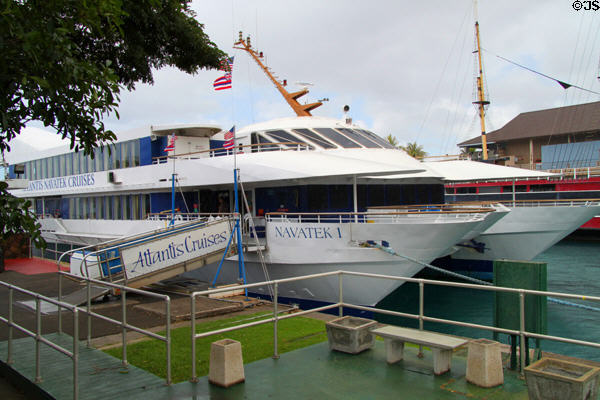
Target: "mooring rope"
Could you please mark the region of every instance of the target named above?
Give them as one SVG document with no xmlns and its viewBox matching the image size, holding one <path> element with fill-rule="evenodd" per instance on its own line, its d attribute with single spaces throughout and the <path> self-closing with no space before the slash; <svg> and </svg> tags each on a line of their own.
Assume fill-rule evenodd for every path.
<svg viewBox="0 0 600 400">
<path fill-rule="evenodd" d="M 440 268 L 405 255 L 400 254 L 388 247 L 377 244 L 366 243 L 368 246 L 373 247 L 386 252 L 387 253 L 410 261 L 431 269 L 435 271 L 443 274 L 486 286 L 494 286 L 492 283 L 457 273 Z M 547 297 L 548 301 L 558 304 L 570 306 L 588 310 L 600 312 L 600 308 L 567 301 L 551 297 Z"/>
</svg>

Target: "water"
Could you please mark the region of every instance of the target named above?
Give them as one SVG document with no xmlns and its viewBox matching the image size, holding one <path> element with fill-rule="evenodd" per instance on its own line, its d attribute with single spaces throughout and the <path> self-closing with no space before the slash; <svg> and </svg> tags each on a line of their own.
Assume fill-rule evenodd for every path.
<svg viewBox="0 0 600 400">
<path fill-rule="evenodd" d="M 600 242 L 564 240 L 540 255 L 534 261 L 547 262 L 548 290 L 558 292 L 596 296 L 600 296 Z M 493 309 L 494 293 L 482 291 L 426 285 L 424 311 L 427 316 L 488 325 L 493 325 Z M 548 335 L 563 337 L 600 343 L 600 311 L 594 311 L 548 302 Z M 418 314 L 418 285 L 407 283 L 377 305 L 382 308 Z M 542 341 L 541 346 L 542 350 L 593 360 L 600 361 L 600 349 L 584 346 L 579 346 L 552 341 Z M 476 338 L 493 338 L 493 334 L 488 331 L 426 322 L 423 329 Z M 414 327 L 418 327 L 418 322 L 414 320 L 387 316 L 381 316 L 377 318 L 382 322 Z M 587 305 L 600 309 L 600 302 L 572 301 Z M 500 335 L 500 341 L 508 343 L 508 335 Z"/>
</svg>

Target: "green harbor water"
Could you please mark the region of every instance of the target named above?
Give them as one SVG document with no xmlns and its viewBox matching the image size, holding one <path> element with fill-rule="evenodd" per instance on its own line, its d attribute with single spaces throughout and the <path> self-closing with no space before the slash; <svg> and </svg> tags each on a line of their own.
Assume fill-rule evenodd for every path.
<svg viewBox="0 0 600 400">
<path fill-rule="evenodd" d="M 600 296 L 600 241 L 582 241 L 566 239 L 541 254 L 534 261 L 547 262 L 548 291 L 594 296 Z M 428 316 L 487 325 L 493 325 L 493 311 L 494 293 L 467 289 L 425 285 L 425 297 L 424 314 Z M 568 300 L 596 308 L 599 312 L 551 302 L 547 303 L 548 332 L 549 335 L 600 343 L 600 306 L 600 302 Z M 379 307 L 394 310 L 418 314 L 418 285 L 407 283 L 379 303 Z M 600 349 L 551 341 L 542 341 L 541 346 L 542 350 L 596 361 L 600 361 Z M 477 329 L 445 325 L 425 322 L 424 329 L 475 338 L 492 338 L 492 332 Z M 383 315 L 376 318 L 382 322 L 418 327 L 418 322 L 414 320 Z M 500 335 L 500 341 L 508 343 L 508 335 Z"/>
</svg>

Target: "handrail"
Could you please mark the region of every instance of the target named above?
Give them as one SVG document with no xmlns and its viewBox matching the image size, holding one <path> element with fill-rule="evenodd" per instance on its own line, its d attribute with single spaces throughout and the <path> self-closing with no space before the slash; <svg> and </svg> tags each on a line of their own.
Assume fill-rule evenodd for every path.
<svg viewBox="0 0 600 400">
<path fill-rule="evenodd" d="M 473 201 L 461 201 L 452 204 L 457 205 L 491 205 L 501 203 L 501 204 L 518 205 L 526 205 L 543 204 L 563 206 L 576 205 L 595 205 L 592 203 L 598 203 L 600 206 L 600 198 L 584 198 L 582 199 L 544 199 L 534 200 L 530 199 L 518 200 L 499 200 L 479 201 L 475 200 Z"/>
<path fill-rule="evenodd" d="M 317 216 L 334 217 L 341 216 L 366 216 L 364 217 L 377 216 L 404 215 L 421 214 L 462 214 L 471 213 L 476 214 L 489 213 L 493 211 L 489 208 L 465 208 L 455 207 L 457 210 L 425 210 L 400 212 L 269 212 L 265 214 L 266 217 L 279 216 L 310 216 L 312 217 Z"/>
<path fill-rule="evenodd" d="M 127 359 L 127 341 L 126 336 L 127 330 L 131 330 L 161 341 L 165 342 L 166 348 L 166 385 L 172 384 L 171 371 L 171 313 L 170 296 L 159 294 L 118 284 L 80 276 L 61 271 L 59 273 L 59 290 L 62 290 L 61 280 L 63 275 L 69 278 L 86 281 L 87 291 L 87 295 L 86 308 L 78 309 L 87 314 L 87 346 L 91 347 L 92 317 L 98 318 L 102 320 L 116 325 L 120 325 L 122 330 L 122 364 L 125 368 L 128 364 Z M 164 300 L 165 304 L 165 320 L 166 330 L 165 337 L 145 329 L 127 323 L 126 300 L 126 296 L 128 292 Z M 121 321 L 102 315 L 91 310 L 91 295 L 90 289 L 92 284 L 101 286 L 105 286 L 120 291 L 121 295 Z M 62 328 L 59 322 L 58 334 L 62 333 Z M 63 294 L 59 292 L 59 297 Z M 61 316 L 59 311 L 59 321 Z"/>
<path fill-rule="evenodd" d="M 208 222 L 202 221 L 198 221 L 170 228 L 163 232 L 157 232 L 155 237 L 151 234 L 147 235 L 137 235 L 122 241 L 122 242 L 112 246 L 84 254 L 80 266 L 80 270 L 84 264 L 87 267 L 87 258 L 91 256 L 95 256 L 102 252 L 106 252 L 119 249 L 125 246 L 129 247 L 138 244 L 148 241 L 153 241 L 161 239 L 166 236 L 192 229 L 196 227 L 196 224 L 201 224 L 205 226 L 209 226 L 213 224 L 219 223 L 224 221 L 224 219 L 216 219 L 213 221 Z M 127 276 L 125 268 L 123 268 L 123 272 L 125 279 L 125 283 L 127 283 Z M 96 265 L 101 269 L 100 261 Z M 110 276 L 110 269 L 109 274 Z"/>
<path fill-rule="evenodd" d="M 271 143 L 261 143 L 237 146 L 237 150 L 238 154 L 244 152 L 238 150 L 249 149 L 258 149 L 258 152 L 265 151 L 306 151 L 314 148 L 311 145 L 303 142 L 273 142 Z M 209 153 L 209 157 L 216 157 L 220 156 L 233 155 L 233 148 L 226 148 L 222 147 L 220 148 L 216 148 L 194 152 L 185 153 L 174 155 L 155 157 L 152 158 L 152 164 L 162 164 L 173 158 L 194 159 L 203 158 L 201 157 L 189 157 L 193 155 L 199 155 Z M 295 148 L 290 146 L 290 145 L 295 146 Z M 263 148 L 267 149 L 269 150 L 263 150 Z M 285 147 L 279 147 L 281 146 L 287 146 Z"/>
<path fill-rule="evenodd" d="M 50 298 L 2 281 L 0 281 L 0 285 L 8 288 L 8 319 L 0 315 L 0 321 L 8 324 L 7 364 L 13 364 L 12 344 L 13 338 L 13 327 L 26 335 L 35 339 L 35 375 L 34 382 L 39 384 L 42 380 L 41 371 L 41 353 L 40 344 L 42 343 L 72 359 L 73 367 L 73 400 L 78 399 L 79 389 L 78 373 L 79 353 L 78 345 L 79 327 L 79 310 L 76 306 Z M 73 342 L 71 351 L 49 340 L 42 336 L 41 313 L 41 309 L 40 304 L 42 300 L 59 307 L 63 307 L 73 313 Z M 36 327 L 35 332 L 33 332 L 15 322 L 13 313 L 14 291 L 35 297 L 36 309 Z"/>
<path fill-rule="evenodd" d="M 340 309 L 338 313 L 341 317 L 344 307 L 419 320 L 419 329 L 423 330 L 424 321 L 467 327 L 520 336 L 521 343 L 525 343 L 525 338 L 535 338 L 600 348 L 600 343 L 586 341 L 529 332 L 525 328 L 525 295 L 531 295 L 559 297 L 600 302 L 600 297 L 555 292 L 513 288 L 414 278 L 339 270 L 328 272 L 253 283 L 238 286 L 239 289 L 247 289 L 262 286 L 273 286 L 274 290 L 273 311 L 273 316 L 262 320 L 197 334 L 195 330 L 195 301 L 197 296 L 224 292 L 232 289 L 227 287 L 194 292 L 190 294 L 191 307 L 192 373 L 192 381 L 197 381 L 196 366 L 196 340 L 200 338 L 267 323 L 273 323 L 274 329 L 274 347 L 273 358 L 278 358 L 277 324 L 278 320 L 295 317 L 306 314 L 336 308 Z M 425 284 L 519 294 L 519 307 L 520 325 L 518 330 L 500 328 L 492 326 L 424 316 L 424 288 Z M 343 299 L 343 276 L 350 276 L 377 279 L 389 279 L 417 283 L 419 287 L 419 313 L 415 314 L 393 311 L 347 303 Z M 284 316 L 279 316 L 277 311 L 278 307 L 277 293 L 279 284 L 309 279 L 316 279 L 337 276 L 339 284 L 339 299 L 336 303 Z M 526 352 L 520 351 L 521 360 L 520 369 L 523 374 Z"/>
</svg>

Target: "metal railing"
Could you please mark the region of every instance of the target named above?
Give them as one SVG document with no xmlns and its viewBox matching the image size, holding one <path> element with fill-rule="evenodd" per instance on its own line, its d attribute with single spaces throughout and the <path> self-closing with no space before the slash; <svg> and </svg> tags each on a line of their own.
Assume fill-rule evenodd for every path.
<svg viewBox="0 0 600 400">
<path fill-rule="evenodd" d="M 418 218 L 426 222 L 433 220 L 439 221 L 446 219 L 450 220 L 463 219 L 482 218 L 488 213 L 494 211 L 489 208 L 476 208 L 470 209 L 457 207 L 451 210 L 425 208 L 417 209 L 409 209 L 405 211 L 398 211 L 356 212 L 358 213 L 351 212 L 341 213 L 337 212 L 323 213 L 310 213 L 272 212 L 265 215 L 266 222 L 314 223 L 396 223 L 406 221 L 415 222 L 413 218 Z"/>
<path fill-rule="evenodd" d="M 77 400 L 79 391 L 78 371 L 79 355 L 78 341 L 79 331 L 79 309 L 72 305 L 59 300 L 55 300 L 8 283 L 0 281 L 0 286 L 8 288 L 8 314 L 7 318 L 0 316 L 0 320 L 8 325 L 7 358 L 7 364 L 13 364 L 13 329 L 15 328 L 26 335 L 35 339 L 35 373 L 34 382 L 39 384 L 42 380 L 41 371 L 41 344 L 44 344 L 53 349 L 71 358 L 73 365 L 73 399 Z M 41 301 L 56 305 L 59 309 L 64 308 L 73 313 L 73 336 L 72 350 L 68 350 L 42 336 Z M 35 298 L 35 303 L 36 325 L 35 332 L 29 330 L 23 326 L 15 323 L 13 310 L 14 296 L 15 291 L 31 296 Z"/>
<path fill-rule="evenodd" d="M 315 147 L 303 142 L 276 142 L 274 143 L 262 143 L 238 146 L 237 147 L 237 154 L 243 154 L 244 150 L 249 151 L 252 153 L 258 152 L 277 151 L 304 151 L 313 150 Z M 153 164 L 162 164 L 167 163 L 169 159 L 183 159 L 188 160 L 208 158 L 223 156 L 233 155 L 236 150 L 233 148 L 225 148 L 223 147 L 200 151 L 166 156 L 154 157 L 152 161 Z"/>
<path fill-rule="evenodd" d="M 86 303 L 86 308 L 79 308 L 80 312 L 86 313 L 87 317 L 87 346 L 91 348 L 92 317 L 94 317 L 121 327 L 122 343 L 122 365 L 127 367 L 127 340 L 126 336 L 128 330 L 134 331 L 158 340 L 165 342 L 166 348 L 166 384 L 170 385 L 172 381 L 171 376 L 171 332 L 170 328 L 171 322 L 171 313 L 170 296 L 159 294 L 139 289 L 131 288 L 126 286 L 75 275 L 61 271 L 59 274 L 59 284 L 58 303 L 66 304 L 67 303 L 61 302 L 62 296 L 62 281 L 63 275 L 72 279 L 85 281 L 87 290 Z M 126 301 L 127 293 L 133 293 L 144 296 L 160 299 L 165 302 L 165 320 L 166 332 L 164 337 L 155 333 L 130 324 L 127 321 Z M 121 321 L 106 316 L 92 311 L 91 308 L 91 284 L 109 288 L 118 291 L 121 297 Z M 58 315 L 58 332 L 62 334 L 62 320 L 61 305 L 59 304 Z"/>
<path fill-rule="evenodd" d="M 231 287 L 201 291 L 190 294 L 191 305 L 192 375 L 192 381 L 197 380 L 196 367 L 196 340 L 201 338 L 262 324 L 273 323 L 274 332 L 273 357 L 278 359 L 278 321 L 324 310 L 338 308 L 338 315 L 342 317 L 344 307 L 382 314 L 419 320 L 419 329 L 423 331 L 423 322 L 431 322 L 466 327 L 519 336 L 523 347 L 526 337 L 600 348 L 600 343 L 586 341 L 530 332 L 525 329 L 525 295 L 549 296 L 572 299 L 600 302 L 600 297 L 583 295 L 492 286 L 404 277 L 366 273 L 342 271 L 329 272 L 241 285 L 237 289 L 248 289 L 263 286 L 272 286 L 274 291 L 273 316 L 262 320 L 202 333 L 196 333 L 195 311 L 195 301 L 197 296 L 230 291 Z M 518 330 L 500 328 L 492 326 L 425 316 L 424 311 L 425 292 L 424 288 L 425 284 L 496 292 L 513 293 L 519 295 L 519 317 L 520 325 Z M 344 302 L 343 295 L 343 276 L 350 276 L 377 279 L 395 280 L 419 284 L 419 314 L 414 314 L 358 305 Z M 339 298 L 337 303 L 311 309 L 283 316 L 278 316 L 278 302 L 277 297 L 280 284 L 310 279 L 315 279 L 338 276 L 339 288 Z M 522 373 L 526 360 L 526 352 L 521 350 L 520 355 L 521 360 L 520 369 Z"/>
</svg>

